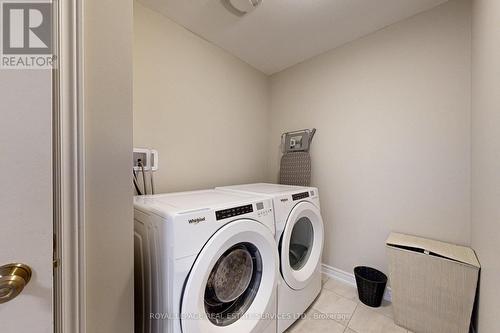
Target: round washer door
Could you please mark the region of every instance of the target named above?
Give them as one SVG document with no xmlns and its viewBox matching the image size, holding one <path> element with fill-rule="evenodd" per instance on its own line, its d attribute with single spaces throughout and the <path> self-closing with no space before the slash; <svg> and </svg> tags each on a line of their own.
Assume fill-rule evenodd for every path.
<svg viewBox="0 0 500 333">
<path fill-rule="evenodd" d="M 297 204 L 292 210 L 287 220 L 285 228 L 282 235 L 280 252 L 281 256 L 281 272 L 286 283 L 294 290 L 300 290 L 307 286 L 313 277 L 321 258 L 324 234 L 323 221 L 319 209 L 310 202 L 304 201 Z"/>
<path fill-rule="evenodd" d="M 262 224 L 253 220 L 242 219 L 230 223 L 218 230 L 205 245 L 196 260 L 189 275 L 184 288 L 181 309 L 181 323 L 183 332 L 196 333 L 216 333 L 220 332 L 229 333 L 254 333 L 262 331 L 263 327 L 269 324 L 269 317 L 266 313 L 273 313 L 274 309 L 269 306 L 274 303 L 275 291 L 279 274 L 278 270 L 279 260 L 274 238 L 270 230 Z"/>
</svg>

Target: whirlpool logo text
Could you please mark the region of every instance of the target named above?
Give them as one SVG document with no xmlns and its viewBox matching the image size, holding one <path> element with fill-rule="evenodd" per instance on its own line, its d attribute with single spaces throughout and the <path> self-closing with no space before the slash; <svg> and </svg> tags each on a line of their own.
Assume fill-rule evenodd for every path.
<svg viewBox="0 0 500 333">
<path fill-rule="evenodd" d="M 206 220 L 206 218 L 204 217 L 200 217 L 191 219 L 188 220 L 189 224 L 197 224 Z"/>
</svg>

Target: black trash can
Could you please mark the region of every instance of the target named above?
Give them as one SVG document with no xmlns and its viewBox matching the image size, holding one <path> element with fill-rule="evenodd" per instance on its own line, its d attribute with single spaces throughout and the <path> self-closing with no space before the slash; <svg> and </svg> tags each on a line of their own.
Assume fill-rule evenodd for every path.
<svg viewBox="0 0 500 333">
<path fill-rule="evenodd" d="M 381 305 L 383 297 L 387 282 L 387 276 L 383 273 L 373 268 L 363 266 L 359 266 L 354 268 L 354 272 L 358 291 L 359 298 L 361 302 L 368 306 L 373 307 L 378 307 Z"/>
</svg>

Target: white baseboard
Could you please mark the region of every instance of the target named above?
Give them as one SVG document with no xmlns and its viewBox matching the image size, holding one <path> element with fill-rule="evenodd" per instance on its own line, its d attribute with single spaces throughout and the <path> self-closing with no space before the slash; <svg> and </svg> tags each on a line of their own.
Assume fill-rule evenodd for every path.
<svg viewBox="0 0 500 333">
<path fill-rule="evenodd" d="M 322 274 L 328 277 L 350 285 L 356 288 L 356 282 L 355 277 L 353 273 L 349 273 L 334 267 L 322 263 Z M 391 287 L 387 287 L 384 294 L 384 299 L 389 302 L 393 301 L 392 300 L 392 292 L 390 288 Z"/>
</svg>

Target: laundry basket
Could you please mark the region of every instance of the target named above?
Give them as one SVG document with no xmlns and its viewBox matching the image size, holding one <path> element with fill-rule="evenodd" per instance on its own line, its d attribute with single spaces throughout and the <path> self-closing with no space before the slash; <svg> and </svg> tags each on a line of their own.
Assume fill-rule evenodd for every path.
<svg viewBox="0 0 500 333">
<path fill-rule="evenodd" d="M 403 234 L 392 233 L 386 241 L 395 323 L 413 332 L 432 333 L 468 333 L 471 321 L 471 316 L 475 299 L 478 276 L 480 265 L 474 252 L 471 248 Z"/>
</svg>

